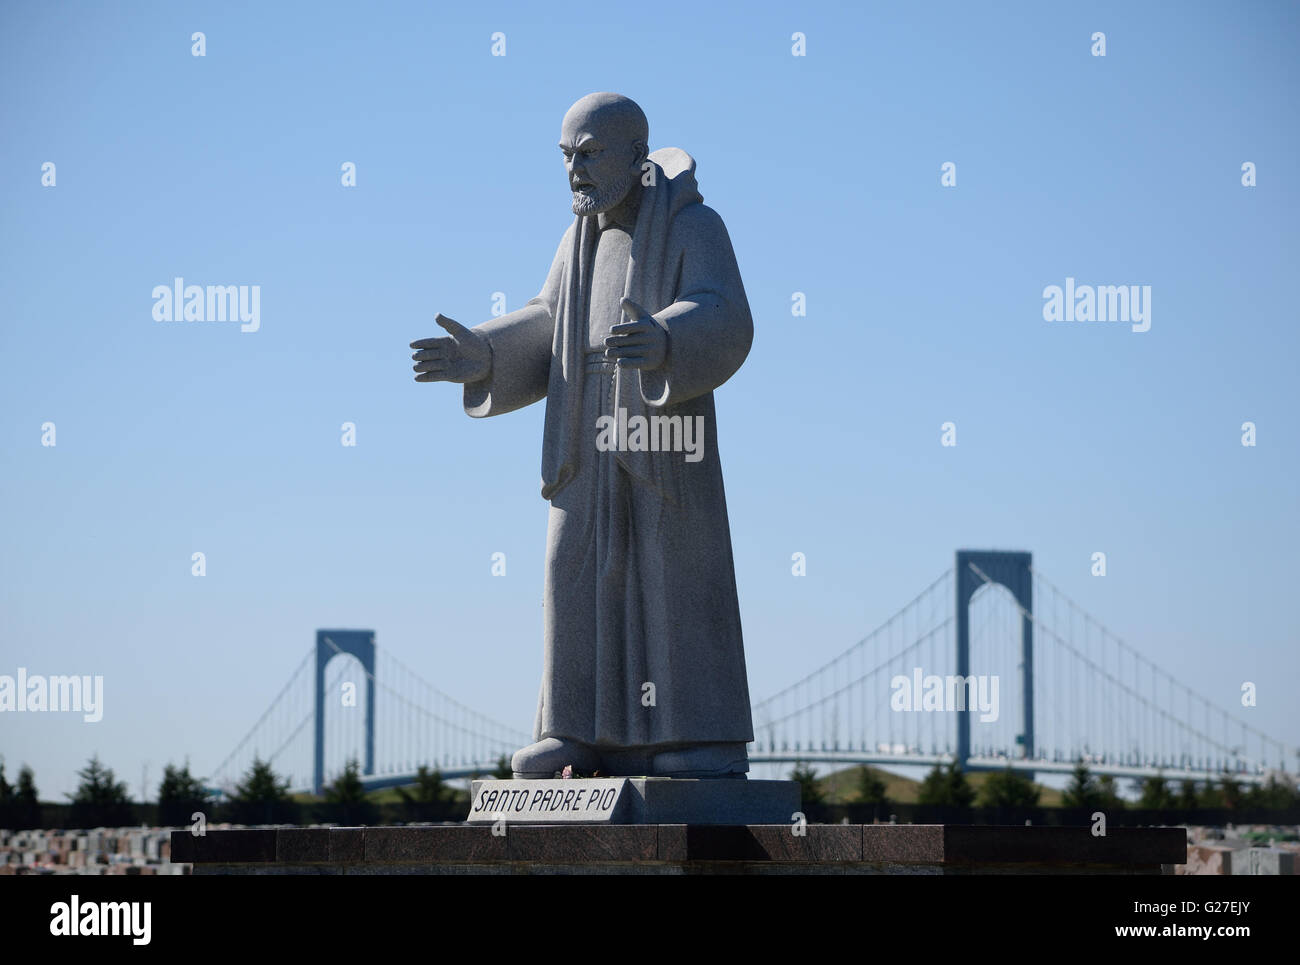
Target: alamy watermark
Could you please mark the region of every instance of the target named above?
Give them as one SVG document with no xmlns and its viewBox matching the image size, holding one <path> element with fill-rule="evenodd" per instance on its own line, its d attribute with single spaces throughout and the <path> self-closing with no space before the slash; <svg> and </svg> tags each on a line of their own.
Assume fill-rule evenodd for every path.
<svg viewBox="0 0 1300 965">
<path fill-rule="evenodd" d="M 103 675 L 28 675 L 26 667 L 19 667 L 16 676 L 0 675 L 0 712 L 82 712 L 84 722 L 100 722 L 103 714 Z"/>
<path fill-rule="evenodd" d="M 1087 321 L 1131 323 L 1133 332 L 1147 332 L 1151 325 L 1151 285 L 1106 285 L 1100 286 L 1076 285 L 1074 277 L 1066 277 L 1064 288 L 1051 284 L 1043 289 L 1044 304 L 1041 315 L 1045 321 L 1083 322 Z"/>
<path fill-rule="evenodd" d="M 891 696 L 890 705 L 895 712 L 935 711 L 940 712 L 963 711 L 980 712 L 980 721 L 984 723 L 996 722 L 999 716 L 999 675 L 925 675 L 921 667 L 913 668 L 912 676 L 896 675 L 890 681 Z"/>
<path fill-rule="evenodd" d="M 158 285 L 153 288 L 151 295 L 154 300 L 152 315 L 155 321 L 241 321 L 240 332 L 257 332 L 260 327 L 260 286 L 185 285 L 183 278 L 175 277 L 172 285 Z"/>
<path fill-rule="evenodd" d="M 619 407 L 618 416 L 602 415 L 596 421 L 597 435 L 596 446 L 599 451 L 640 452 L 685 452 L 685 462 L 695 463 L 703 459 L 705 428 L 703 415 L 689 416 L 673 415 L 629 416 L 625 408 Z"/>
<path fill-rule="evenodd" d="M 72 894 L 67 902 L 56 902 L 50 906 L 51 919 L 49 930 L 52 936 L 122 936 L 131 938 L 134 946 L 148 945 L 151 940 L 151 901 L 133 901 L 109 902 L 81 901 L 79 894 Z"/>
</svg>

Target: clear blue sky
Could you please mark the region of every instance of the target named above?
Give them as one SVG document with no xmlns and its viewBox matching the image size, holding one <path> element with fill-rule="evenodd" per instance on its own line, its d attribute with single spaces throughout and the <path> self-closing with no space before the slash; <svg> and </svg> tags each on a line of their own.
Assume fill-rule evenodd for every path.
<svg viewBox="0 0 1300 965">
<path fill-rule="evenodd" d="M 464 416 L 458 387 L 413 383 L 407 342 L 435 333 L 438 310 L 470 325 L 489 318 L 494 291 L 514 309 L 536 293 L 571 214 L 557 140 L 564 109 L 586 92 L 613 89 L 637 99 L 650 118 L 651 144 L 691 151 L 704 198 L 727 222 L 757 325 L 751 357 L 716 397 L 752 692 L 757 700 L 832 657 L 897 610 L 967 546 L 1032 550 L 1037 567 L 1106 625 L 1199 691 L 1232 709 L 1245 679 L 1260 685 L 1250 720 L 1279 740 L 1300 740 L 1300 624 L 1295 605 L 1298 449 L 1296 276 L 1299 16 L 1295 3 L 993 4 L 597 4 L 586 11 L 533 4 L 7 4 L 0 13 L 0 672 L 104 674 L 106 715 L 97 725 L 58 715 L 0 715 L 0 746 L 11 776 L 27 761 L 47 799 L 61 796 L 92 751 L 131 783 L 185 757 L 208 774 L 267 705 L 324 626 L 374 628 L 382 646 L 463 702 L 526 730 L 536 708 L 546 507 L 538 492 L 542 406 L 483 422 Z M 1044 322 L 1042 289 L 1066 280 L 1152 286 L 1152 328 Z M 261 285 L 261 329 L 153 321 L 151 290 L 179 276 L 194 284 Z M 1092 552 L 1107 552 L 1108 576 L 1090 576 Z M 357 188 L 339 185 L 342 162 L 357 164 Z M 957 448 L 939 445 L 945 421 L 958 425 Z M 1256 163 L 1258 187 L 1240 185 L 1242 162 Z M 207 554 L 207 577 L 190 576 L 193 551 Z M 792 32 L 807 34 L 807 57 L 791 57 Z M 1107 56 L 1090 56 L 1092 32 L 1106 32 Z M 490 555 L 507 553 L 507 577 L 491 576 Z M 344 421 L 357 424 L 357 447 L 339 445 Z M 791 316 L 794 291 L 807 293 L 808 317 Z M 490 56 L 492 32 L 506 33 L 506 57 Z M 1239 444 L 1246 420 L 1258 425 L 1257 447 Z M 957 187 L 939 185 L 945 161 L 957 164 Z M 790 575 L 794 551 L 807 554 L 807 577 Z M 191 56 L 192 32 L 206 33 L 206 57 Z M 45 421 L 57 424 L 57 447 L 40 445 Z M 57 186 L 41 186 L 43 162 L 57 164 Z"/>
</svg>

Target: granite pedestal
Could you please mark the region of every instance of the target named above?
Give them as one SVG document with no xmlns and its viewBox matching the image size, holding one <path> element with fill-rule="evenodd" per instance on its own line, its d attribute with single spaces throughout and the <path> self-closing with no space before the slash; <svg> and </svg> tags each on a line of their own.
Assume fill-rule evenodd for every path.
<svg viewBox="0 0 1300 965">
<path fill-rule="evenodd" d="M 196 838 L 187 830 L 172 832 L 171 861 L 193 863 L 193 874 L 529 874 L 562 873 L 609 874 L 894 874 L 919 875 L 1018 874 L 1159 874 L 1187 860 L 1186 831 L 1181 828 L 1113 829 L 1104 837 L 1094 837 L 1089 828 L 1007 827 L 935 825 L 807 825 L 801 835 L 792 824 L 727 826 L 653 825 L 449 825 L 406 827 L 215 830 Z"/>
</svg>

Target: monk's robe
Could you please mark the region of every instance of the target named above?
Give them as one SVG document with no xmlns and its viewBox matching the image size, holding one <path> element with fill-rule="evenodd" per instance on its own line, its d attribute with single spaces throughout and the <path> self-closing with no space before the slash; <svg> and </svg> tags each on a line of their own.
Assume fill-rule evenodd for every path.
<svg viewBox="0 0 1300 965">
<path fill-rule="evenodd" d="M 744 743 L 754 738 L 712 391 L 739 369 L 752 343 L 752 319 L 730 240 L 721 218 L 701 201 L 690 155 L 668 148 L 651 155 L 654 183 L 642 186 L 634 224 L 621 224 L 611 215 L 578 216 L 563 237 L 541 292 L 520 309 L 475 327 L 491 345 L 491 369 L 486 379 L 464 385 L 464 410 L 473 417 L 499 415 L 547 398 L 541 493 L 550 502 L 544 600 L 544 667 L 533 739 L 558 737 L 609 748 L 664 748 L 706 742 Z M 637 443 L 630 435 L 619 448 L 597 447 L 601 415 L 621 419 L 620 408 L 628 417 L 666 416 L 703 425 L 702 458 L 689 462 L 684 451 L 619 451 Z M 624 296 L 643 306 L 668 333 L 668 356 L 657 370 L 618 369 L 603 357 L 605 334 L 624 317 L 619 303 Z"/>
</svg>

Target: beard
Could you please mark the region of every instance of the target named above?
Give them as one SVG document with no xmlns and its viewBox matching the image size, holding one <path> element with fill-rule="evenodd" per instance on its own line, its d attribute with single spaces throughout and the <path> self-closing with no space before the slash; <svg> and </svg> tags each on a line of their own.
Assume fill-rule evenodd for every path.
<svg viewBox="0 0 1300 965">
<path fill-rule="evenodd" d="M 576 215 L 582 216 L 599 214 L 615 207 L 626 197 L 638 172 L 633 170 L 618 182 L 603 188 L 597 188 L 594 193 L 588 194 L 572 192 L 572 212 Z"/>
</svg>

